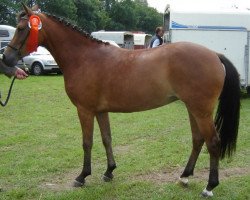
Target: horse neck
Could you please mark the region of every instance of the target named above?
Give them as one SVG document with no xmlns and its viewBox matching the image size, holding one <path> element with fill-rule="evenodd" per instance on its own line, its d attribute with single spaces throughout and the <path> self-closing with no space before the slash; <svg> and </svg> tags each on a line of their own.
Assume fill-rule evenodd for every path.
<svg viewBox="0 0 250 200">
<path fill-rule="evenodd" d="M 91 53 L 90 53 L 93 49 L 98 50 L 98 44 L 90 39 L 88 36 L 82 34 L 78 31 L 74 30 L 71 26 L 67 26 L 60 22 L 56 20 L 51 19 L 46 16 L 43 21 L 44 21 L 43 29 L 44 37 L 42 45 L 46 47 L 50 52 L 62 70 L 64 71 L 72 65 L 72 61 L 76 62 L 79 58 L 79 55 L 84 56 L 84 60 L 91 59 Z"/>
</svg>

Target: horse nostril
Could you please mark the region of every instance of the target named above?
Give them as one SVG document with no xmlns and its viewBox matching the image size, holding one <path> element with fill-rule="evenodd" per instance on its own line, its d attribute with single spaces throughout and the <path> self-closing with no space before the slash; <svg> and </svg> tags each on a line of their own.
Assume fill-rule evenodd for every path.
<svg viewBox="0 0 250 200">
<path fill-rule="evenodd" d="M 3 53 L 1 57 L 3 57 L 1 59 L 5 65 L 9 66 L 8 60 L 6 59 L 6 55 Z"/>
</svg>

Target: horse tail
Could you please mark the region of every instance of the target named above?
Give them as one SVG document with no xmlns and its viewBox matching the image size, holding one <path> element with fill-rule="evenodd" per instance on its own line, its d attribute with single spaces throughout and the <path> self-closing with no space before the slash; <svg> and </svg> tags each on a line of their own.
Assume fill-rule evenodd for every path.
<svg viewBox="0 0 250 200">
<path fill-rule="evenodd" d="M 225 56 L 221 54 L 217 54 L 220 60 L 225 67 L 226 74 L 223 89 L 219 101 L 217 112 L 215 118 L 215 125 L 220 137 L 221 142 L 220 153 L 220 158 L 222 159 L 226 156 L 230 158 L 235 151 L 238 133 L 239 122 L 240 116 L 240 85 L 239 74 L 234 66 Z"/>
</svg>

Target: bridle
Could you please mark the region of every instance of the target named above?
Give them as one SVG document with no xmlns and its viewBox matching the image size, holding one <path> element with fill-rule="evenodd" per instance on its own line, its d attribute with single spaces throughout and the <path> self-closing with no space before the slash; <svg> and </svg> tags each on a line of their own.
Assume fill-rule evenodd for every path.
<svg viewBox="0 0 250 200">
<path fill-rule="evenodd" d="M 27 26 L 27 27 L 22 30 L 30 29 L 29 30 L 26 35 L 23 41 L 22 42 L 20 47 L 18 48 L 12 45 L 8 44 L 7 46 L 9 47 L 16 52 L 18 57 L 21 58 L 21 49 L 23 48 L 24 44 L 27 40 L 28 39 L 29 50 L 28 49 L 29 53 L 30 53 L 38 48 L 37 47 L 36 45 L 34 50 L 34 46 L 30 47 L 30 42 L 34 42 L 37 46 L 38 36 L 38 31 L 42 28 L 42 24 L 40 19 L 38 15 L 36 15 L 42 11 L 38 10 L 36 11 L 32 11 L 35 13 L 29 16 L 26 15 L 21 17 L 20 18 L 19 23 L 21 20 L 25 20 L 28 21 Z M 30 36 L 29 40 L 28 38 Z M 34 41 L 35 39 L 35 43 Z M 37 38 L 34 38 L 35 37 Z"/>
<path fill-rule="evenodd" d="M 16 47 L 9 44 L 7 46 L 16 52 L 17 52 L 18 57 L 21 58 L 21 50 L 24 45 L 24 44 L 29 36 L 29 31 L 28 31 L 26 36 L 25 37 L 25 38 L 21 44 L 19 48 Z M 21 20 L 28 20 L 28 18 L 26 17 L 22 17 Z M 24 28 L 27 29 L 27 28 L 28 27 Z"/>
</svg>

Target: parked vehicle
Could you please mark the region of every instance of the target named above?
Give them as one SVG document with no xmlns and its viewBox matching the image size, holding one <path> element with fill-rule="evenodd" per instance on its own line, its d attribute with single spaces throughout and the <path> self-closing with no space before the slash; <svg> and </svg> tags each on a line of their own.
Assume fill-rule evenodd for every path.
<svg viewBox="0 0 250 200">
<path fill-rule="evenodd" d="M 120 48 L 120 47 L 115 41 L 109 40 L 102 40 L 103 42 L 107 42 L 112 45 Z"/>
<path fill-rule="evenodd" d="M 47 73 L 53 73 L 51 72 L 61 73 L 61 72 L 56 62 L 48 50 L 43 47 L 38 47 L 37 51 L 32 53 L 24 58 L 18 62 L 18 66 L 22 68 L 26 67 L 29 69 L 30 73 L 37 76 L 40 75 Z"/>
<path fill-rule="evenodd" d="M 152 35 L 143 33 L 141 32 L 135 33 L 127 31 L 99 31 L 95 32 L 92 32 L 91 35 L 95 38 L 105 41 L 113 41 L 117 44 L 122 48 L 131 49 L 143 49 L 148 47 Z"/>
<path fill-rule="evenodd" d="M 167 5 L 164 15 L 164 24 L 166 32 L 165 39 L 167 43 L 171 43 L 181 41 L 187 41 L 203 45 L 219 53 L 223 54 L 230 59 L 237 69 L 240 75 L 241 86 L 247 88 L 247 90 L 250 94 L 250 55 L 249 51 L 250 41 L 250 10 L 238 10 L 234 8 L 223 10 L 208 10 L 204 11 L 200 10 L 182 10 L 178 9 L 178 6 Z"/>
<path fill-rule="evenodd" d="M 95 38 L 101 40 L 111 40 L 118 44 L 121 48 L 132 49 L 134 49 L 134 37 L 132 32 L 124 31 L 98 31 L 96 32 L 92 32 L 91 35 Z"/>
<path fill-rule="evenodd" d="M 151 40 L 152 36 L 151 34 L 139 33 L 134 33 L 134 49 L 143 49 L 148 48 L 149 45 Z"/>
<path fill-rule="evenodd" d="M 0 54 L 2 54 L 4 50 L 4 49 L 9 43 L 13 37 L 15 32 L 15 28 L 11 26 L 5 25 L 0 25 Z"/>
</svg>

